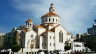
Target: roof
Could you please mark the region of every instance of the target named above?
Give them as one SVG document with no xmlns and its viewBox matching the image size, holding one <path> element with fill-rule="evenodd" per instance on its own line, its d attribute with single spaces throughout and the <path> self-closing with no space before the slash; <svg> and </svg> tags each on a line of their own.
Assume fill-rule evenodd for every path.
<svg viewBox="0 0 96 54">
<path fill-rule="evenodd" d="M 59 26 L 61 24 L 58 24 L 58 25 L 51 29 L 51 31 L 55 32 L 55 28 Z"/>
<path fill-rule="evenodd" d="M 39 28 L 45 28 L 43 26 L 39 25 L 33 25 Z"/>
<path fill-rule="evenodd" d="M 48 12 L 48 13 L 42 16 L 41 19 L 45 17 L 55 16 L 56 17 L 60 17 L 58 15 L 52 12 Z"/>
<path fill-rule="evenodd" d="M 48 24 L 48 26 L 55 26 L 52 24 Z"/>
<path fill-rule="evenodd" d="M 45 32 L 53 32 L 49 30 L 48 30 Z"/>
<path fill-rule="evenodd" d="M 52 30 L 56 30 L 54 29 L 60 25 L 61 24 L 58 25 L 53 28 L 49 30 L 47 30 L 41 34 L 39 35 L 42 35 L 47 32 L 55 32 Z"/>
<path fill-rule="evenodd" d="M 28 22 L 28 23 L 33 21 L 29 18 L 26 22 Z"/>
<path fill-rule="evenodd" d="M 24 34 L 25 33 L 29 31 L 26 29 L 23 30 Z"/>
</svg>

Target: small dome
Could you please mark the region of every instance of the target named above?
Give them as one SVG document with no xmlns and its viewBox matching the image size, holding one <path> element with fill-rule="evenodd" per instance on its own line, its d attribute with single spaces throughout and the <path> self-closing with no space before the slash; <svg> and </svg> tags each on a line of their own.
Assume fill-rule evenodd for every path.
<svg viewBox="0 0 96 54">
<path fill-rule="evenodd" d="M 32 20 L 30 18 L 26 21 L 27 23 L 32 22 Z"/>
<path fill-rule="evenodd" d="M 48 13 L 42 16 L 41 18 L 53 16 L 56 17 L 60 17 L 58 15 L 52 12 L 48 12 Z"/>
</svg>

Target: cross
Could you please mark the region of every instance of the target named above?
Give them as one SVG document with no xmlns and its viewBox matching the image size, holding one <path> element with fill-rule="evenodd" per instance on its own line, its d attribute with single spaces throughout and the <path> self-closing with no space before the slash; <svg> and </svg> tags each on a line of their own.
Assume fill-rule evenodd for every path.
<svg viewBox="0 0 96 54">
<path fill-rule="evenodd" d="M 53 3 L 49 4 L 51 5 L 52 8 L 54 4 Z"/>
</svg>

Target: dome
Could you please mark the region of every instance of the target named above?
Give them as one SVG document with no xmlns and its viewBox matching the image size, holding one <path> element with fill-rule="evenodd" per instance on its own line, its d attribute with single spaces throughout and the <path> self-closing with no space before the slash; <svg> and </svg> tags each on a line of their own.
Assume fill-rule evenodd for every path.
<svg viewBox="0 0 96 54">
<path fill-rule="evenodd" d="M 32 22 L 32 20 L 30 18 L 26 21 L 27 23 Z"/>
<path fill-rule="evenodd" d="M 60 17 L 58 15 L 52 12 L 48 12 L 48 13 L 42 16 L 41 18 L 48 17 L 54 16 L 55 17 Z"/>
</svg>

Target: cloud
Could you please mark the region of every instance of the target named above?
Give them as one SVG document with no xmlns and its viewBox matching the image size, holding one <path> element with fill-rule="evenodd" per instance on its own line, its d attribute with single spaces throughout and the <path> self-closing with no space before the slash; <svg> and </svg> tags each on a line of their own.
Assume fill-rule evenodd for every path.
<svg viewBox="0 0 96 54">
<path fill-rule="evenodd" d="M 96 0 L 47 0 L 49 1 L 45 0 L 26 0 L 28 1 L 24 0 L 12 0 L 12 6 L 18 10 L 21 11 L 27 12 L 26 15 L 29 13 L 30 13 L 30 16 L 35 17 L 31 19 L 40 19 L 40 17 L 48 12 L 49 8 L 50 4 L 49 6 L 50 3 L 54 3 L 55 9 L 56 9 L 56 13 L 61 17 L 61 23 L 69 32 L 73 32 L 75 30 L 76 33 L 80 33 L 87 32 L 87 28 L 91 27 L 93 23 L 93 19 L 94 20 L 96 16 L 95 17 L 96 11 L 95 12 L 96 8 L 96 2 L 95 4 Z M 39 21 L 40 23 L 40 20 Z"/>
</svg>

